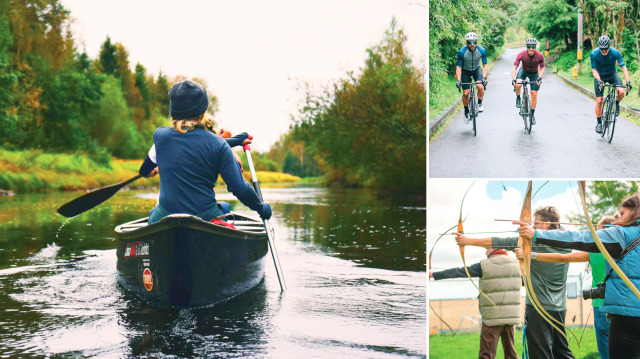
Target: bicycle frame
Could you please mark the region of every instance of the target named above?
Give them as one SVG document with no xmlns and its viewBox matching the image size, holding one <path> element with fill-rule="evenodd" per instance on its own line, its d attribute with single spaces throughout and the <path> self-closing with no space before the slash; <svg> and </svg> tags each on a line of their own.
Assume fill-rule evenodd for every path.
<svg viewBox="0 0 640 359">
<path fill-rule="evenodd" d="M 529 87 L 531 82 L 530 82 L 529 78 L 524 78 L 526 79 L 518 84 L 522 85 L 523 94 L 522 99 L 519 115 L 522 116 L 524 122 L 525 132 L 529 134 L 531 133 L 533 119 L 531 115 L 531 104 L 530 91 Z M 514 86 L 514 92 L 515 90 L 515 84 Z"/>
<path fill-rule="evenodd" d="M 603 89 L 609 88 L 602 104 L 602 114 L 601 116 L 603 121 L 602 123 L 603 127 L 601 136 L 606 138 L 610 144 L 612 140 L 615 127 L 616 120 L 615 109 L 615 104 L 617 93 L 617 87 L 622 87 L 614 84 L 602 84 Z"/>
<path fill-rule="evenodd" d="M 477 104 L 476 85 L 478 84 L 482 84 L 482 81 L 474 81 L 476 82 L 462 83 L 460 85 L 470 85 L 469 102 L 469 108 L 470 112 L 469 114 L 471 118 L 473 129 L 474 137 L 477 133 L 476 124 L 476 119 L 478 115 Z M 461 86 L 458 92 L 462 92 Z"/>
</svg>

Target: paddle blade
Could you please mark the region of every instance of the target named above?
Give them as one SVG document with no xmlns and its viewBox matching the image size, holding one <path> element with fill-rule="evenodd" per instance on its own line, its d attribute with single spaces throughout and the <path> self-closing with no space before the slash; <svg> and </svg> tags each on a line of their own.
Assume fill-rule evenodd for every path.
<svg viewBox="0 0 640 359">
<path fill-rule="evenodd" d="M 63 205 L 57 209 L 58 213 L 68 218 L 76 216 L 95 207 L 108 199 L 126 185 L 142 177 L 140 174 L 128 180 L 117 184 L 116 184 L 100 188 L 79 197 Z"/>
</svg>

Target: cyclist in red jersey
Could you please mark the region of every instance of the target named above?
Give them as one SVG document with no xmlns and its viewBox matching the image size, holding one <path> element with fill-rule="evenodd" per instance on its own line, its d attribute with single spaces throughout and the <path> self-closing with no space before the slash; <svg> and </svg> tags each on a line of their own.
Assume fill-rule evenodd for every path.
<svg viewBox="0 0 640 359">
<path fill-rule="evenodd" d="M 516 58 L 512 71 L 512 83 L 515 87 L 516 97 L 516 107 L 520 109 L 521 103 L 520 90 L 525 77 L 529 78 L 531 90 L 531 110 L 532 124 L 536 124 L 534 115 L 537 102 L 537 94 L 542 81 L 542 78 L 545 70 L 544 65 L 544 55 L 540 52 L 536 50 L 537 42 L 536 38 L 530 38 L 525 41 L 527 49 L 519 53 Z M 521 63 L 521 69 L 517 69 Z"/>
</svg>

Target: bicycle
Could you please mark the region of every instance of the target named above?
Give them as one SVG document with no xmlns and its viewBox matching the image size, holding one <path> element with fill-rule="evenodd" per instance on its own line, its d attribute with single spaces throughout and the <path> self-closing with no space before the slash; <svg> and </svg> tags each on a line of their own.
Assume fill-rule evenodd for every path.
<svg viewBox="0 0 640 359">
<path fill-rule="evenodd" d="M 477 84 L 482 84 L 482 81 L 474 81 L 476 82 L 464 83 L 460 83 L 461 87 L 458 88 L 459 92 L 461 92 L 462 85 L 470 85 L 469 104 L 469 112 L 470 120 L 472 123 L 474 136 L 476 136 L 476 119 L 479 114 L 477 107 L 478 107 L 478 103 L 477 96 L 475 90 Z"/>
<path fill-rule="evenodd" d="M 525 132 L 528 134 L 530 134 L 532 127 L 533 117 L 531 113 L 531 97 L 529 89 L 530 83 L 529 77 L 525 79 L 522 83 L 521 82 L 523 90 L 522 102 L 520 108 L 519 115 L 523 117 Z M 515 84 L 514 86 L 514 92 L 515 90 Z"/>
<path fill-rule="evenodd" d="M 611 143 L 613 136 L 615 128 L 616 119 L 615 110 L 616 92 L 615 88 L 620 86 L 613 84 L 604 84 L 600 85 L 604 88 L 608 88 L 603 105 L 602 120 L 602 132 L 601 136 L 604 137 L 606 136 L 608 143 Z M 628 89 L 626 93 L 628 96 Z"/>
</svg>

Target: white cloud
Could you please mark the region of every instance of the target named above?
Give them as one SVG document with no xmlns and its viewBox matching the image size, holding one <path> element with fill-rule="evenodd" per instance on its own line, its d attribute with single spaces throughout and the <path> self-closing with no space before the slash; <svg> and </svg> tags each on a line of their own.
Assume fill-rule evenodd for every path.
<svg viewBox="0 0 640 359">
<path fill-rule="evenodd" d="M 519 219 L 523 196 L 522 192 L 526 187 L 525 181 L 518 189 L 511 187 L 502 192 L 502 197 L 496 200 L 490 198 L 485 191 L 487 180 L 478 180 L 470 190 L 464 202 L 463 209 L 463 217 L 468 216 L 464 224 L 464 229 L 466 233 L 496 231 L 515 231 L 517 227 L 509 222 L 498 222 L 494 219 Z M 428 225 L 427 232 L 428 244 L 426 250 L 430 251 L 436 239 L 448 228 L 456 224 L 459 218 L 460 206 L 464 193 L 473 181 L 465 179 L 429 179 L 429 188 L 427 210 Z M 573 195 L 569 186 L 565 192 L 545 198 L 544 187 L 532 201 L 532 210 L 542 206 L 554 206 L 561 212 L 561 222 L 568 222 L 567 214 L 579 213 L 579 198 L 577 192 Z M 459 250 L 453 235 L 446 235 L 441 239 L 433 253 L 432 264 L 434 271 L 462 266 Z M 465 257 L 467 266 L 486 258 L 485 249 L 476 247 L 465 247 Z M 493 236 L 517 236 L 516 232 L 511 233 L 481 234 L 468 234 L 474 238 L 481 238 Z M 580 273 L 584 269 L 584 264 L 571 264 L 570 274 Z M 565 226 L 566 229 L 576 229 L 576 226 Z"/>
</svg>

